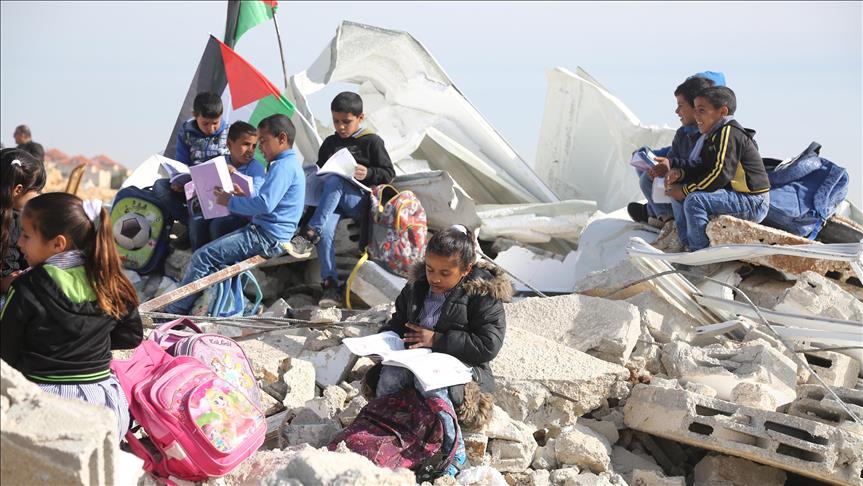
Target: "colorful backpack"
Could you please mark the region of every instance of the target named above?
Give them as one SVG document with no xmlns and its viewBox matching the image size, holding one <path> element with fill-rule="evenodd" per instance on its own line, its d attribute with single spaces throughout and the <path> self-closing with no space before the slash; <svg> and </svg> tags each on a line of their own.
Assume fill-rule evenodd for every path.
<svg viewBox="0 0 863 486">
<path fill-rule="evenodd" d="M 133 453 L 145 461 L 144 470 L 160 478 L 167 479 L 171 476 L 184 480 L 197 481 L 225 475 L 258 450 L 264 441 L 267 425 L 262 412 L 239 390 L 218 376 L 194 356 L 171 357 L 154 341 L 144 340 L 130 360 L 113 360 L 111 366 L 127 397 L 131 415 L 147 435 L 145 439 L 138 438 L 132 429 L 125 436 Z"/>
<path fill-rule="evenodd" d="M 371 197 L 371 227 L 368 249 L 369 258 L 378 263 L 391 272 L 402 277 L 408 277 L 409 267 L 415 262 L 420 261 L 424 258 L 427 234 L 427 220 L 425 212 L 419 200 L 410 189 L 400 192 L 390 185 L 380 185 L 372 188 Z"/>
<path fill-rule="evenodd" d="M 174 357 L 192 356 L 198 359 L 224 380 L 246 395 L 257 408 L 263 409 L 260 391 L 256 381 L 252 365 L 241 346 L 231 338 L 219 334 L 205 333 L 189 318 L 182 318 L 165 323 L 151 332 L 149 338 Z"/>
<path fill-rule="evenodd" d="M 337 434 L 327 447 L 334 451 L 340 442 L 344 441 L 348 449 L 367 458 L 380 467 L 395 468 L 403 467 L 413 470 L 417 476 L 417 482 L 432 480 L 443 473 L 454 460 L 457 447 L 453 446 L 446 456 L 442 451 L 444 426 L 438 414 L 443 411 L 453 417 L 454 424 L 458 423 L 455 412 L 448 402 L 438 397 L 423 398 L 414 387 L 407 387 L 400 392 L 375 399 L 369 402 L 350 425 Z M 461 431 L 457 425 L 454 444 L 458 444 Z"/>
<path fill-rule="evenodd" d="M 257 280 L 250 271 L 245 271 L 233 277 L 223 281 L 212 288 L 213 294 L 208 307 L 208 315 L 216 317 L 227 317 L 255 315 L 263 299 L 262 291 Z M 245 297 L 244 288 L 250 284 L 255 292 L 255 301 L 249 304 L 249 300 Z"/>
<path fill-rule="evenodd" d="M 167 255 L 171 222 L 167 211 L 152 190 L 130 186 L 120 190 L 114 198 L 111 210 L 112 228 L 117 250 L 123 262 L 124 267 L 142 274 L 160 271 Z"/>
</svg>

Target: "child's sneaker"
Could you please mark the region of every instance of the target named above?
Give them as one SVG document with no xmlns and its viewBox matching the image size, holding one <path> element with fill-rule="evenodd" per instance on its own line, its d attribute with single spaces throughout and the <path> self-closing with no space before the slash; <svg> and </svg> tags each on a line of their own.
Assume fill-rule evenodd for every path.
<svg viewBox="0 0 863 486">
<path fill-rule="evenodd" d="M 628 204 L 627 211 L 632 220 L 639 223 L 647 223 L 649 216 L 647 209 L 647 205 L 640 203 L 633 202 Z"/>
<path fill-rule="evenodd" d="M 303 259 L 308 258 L 311 254 L 312 250 L 319 239 L 319 237 L 314 229 L 308 228 L 295 235 L 285 246 L 285 249 L 288 253 L 296 258 Z"/>
<path fill-rule="evenodd" d="M 323 293 L 322 297 L 319 301 L 318 306 L 322 308 L 339 307 L 341 303 L 339 287 L 336 281 L 328 278 L 322 282 Z"/>
</svg>

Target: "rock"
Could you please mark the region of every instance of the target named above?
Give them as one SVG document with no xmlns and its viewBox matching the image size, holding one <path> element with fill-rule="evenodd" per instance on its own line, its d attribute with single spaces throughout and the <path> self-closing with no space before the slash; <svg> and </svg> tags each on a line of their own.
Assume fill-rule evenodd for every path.
<svg viewBox="0 0 863 486">
<path fill-rule="evenodd" d="M 629 372 L 626 368 L 600 360 L 553 341 L 515 327 L 510 327 L 500 353 L 491 363 L 492 372 L 498 380 L 498 389 L 494 392 L 495 402 L 518 419 L 540 428 L 546 426 L 546 417 L 553 416 L 558 404 L 562 407 L 570 407 L 564 413 L 574 418 L 603 405 L 611 392 L 614 382 L 629 379 Z M 536 385 L 545 389 L 538 397 L 532 394 L 540 389 Z M 556 394 L 556 400 L 551 400 L 550 393 Z M 533 390 L 526 393 L 519 390 Z"/>
<path fill-rule="evenodd" d="M 585 426 L 598 433 L 604 436 L 611 445 L 615 444 L 619 439 L 619 434 L 616 426 L 612 422 L 595 420 L 586 418 L 578 418 L 578 424 Z"/>
<path fill-rule="evenodd" d="M 582 470 L 587 469 L 597 473 L 610 470 L 610 461 L 611 447 L 606 438 L 600 434 L 586 427 L 579 425 L 575 425 L 562 430 L 555 442 L 555 452 L 558 463 L 577 466 Z"/>
<path fill-rule="evenodd" d="M 734 387 L 731 392 L 731 401 L 743 405 L 764 410 L 776 411 L 777 407 L 776 398 L 771 394 L 769 389 L 766 385 L 759 383 L 745 382 L 741 382 Z"/>
<path fill-rule="evenodd" d="M 638 293 L 625 301 L 634 305 L 640 310 L 641 320 L 648 328 L 649 333 L 658 342 L 663 344 L 678 340 L 689 341 L 694 337 L 694 330 L 699 324 L 695 319 L 682 312 L 652 291 Z"/>
<path fill-rule="evenodd" d="M 537 445 L 533 435 L 533 429 L 524 423 L 511 419 L 500 407 L 494 406 L 492 419 L 483 432 L 489 439 L 488 450 L 491 456 L 490 466 L 502 472 L 518 472 L 523 471 L 529 467 L 532 461 Z"/>
<path fill-rule="evenodd" d="M 262 315 L 262 317 L 285 318 L 291 310 L 291 306 L 283 299 L 279 297 L 273 304 L 268 307 Z"/>
<path fill-rule="evenodd" d="M 546 470 L 538 470 L 530 472 L 529 486 L 550 486 L 550 472 Z"/>
<path fill-rule="evenodd" d="M 767 309 L 773 309 L 783 296 L 786 290 L 794 285 L 795 281 L 785 281 L 782 274 L 771 269 L 767 269 L 763 267 L 759 267 L 760 270 L 751 275 L 744 278 L 738 286 L 752 301 L 756 306 Z M 735 300 L 746 303 L 746 300 L 740 295 L 736 295 Z"/>
<path fill-rule="evenodd" d="M 342 315 L 341 310 L 337 307 L 332 307 L 328 308 L 319 308 L 313 311 L 309 320 L 314 324 L 333 323 L 341 321 Z"/>
<path fill-rule="evenodd" d="M 281 379 L 285 389 L 285 395 L 282 404 L 289 410 L 301 406 L 315 397 L 315 371 L 314 366 L 310 362 L 299 359 L 291 359 L 288 368 L 284 373 Z"/>
<path fill-rule="evenodd" d="M 780 486 L 785 484 L 786 475 L 784 471 L 755 463 L 741 458 L 717 454 L 707 454 L 694 468 L 694 482 L 699 485 L 714 486 L 730 485 L 737 486 Z"/>
<path fill-rule="evenodd" d="M 689 381 L 684 385 L 684 389 L 696 393 L 710 397 L 716 397 L 716 390 L 709 386 L 698 382 Z M 734 393 L 734 389 L 732 389 L 732 396 Z"/>
<path fill-rule="evenodd" d="M 346 427 L 350 425 L 358 415 L 362 409 L 368 402 L 366 398 L 360 395 L 353 397 L 344 409 L 338 413 L 338 418 L 342 426 Z"/>
<path fill-rule="evenodd" d="M 649 284 L 645 282 L 633 285 L 633 283 L 644 278 L 644 274 L 636 267 L 632 263 L 630 259 L 625 259 L 610 268 L 589 273 L 577 281 L 572 293 L 595 297 L 610 298 L 614 300 L 622 300 L 639 293 L 650 290 Z"/>
<path fill-rule="evenodd" d="M 566 344 L 574 348 L 613 363 L 624 364 L 628 360 L 640 332 L 640 315 L 637 308 L 625 302 L 572 294 L 545 298 L 530 298 L 504 305 L 509 327 L 518 327 L 555 341 Z"/>
<path fill-rule="evenodd" d="M 224 480 L 223 484 L 240 486 L 245 485 L 260 484 L 267 477 L 277 471 L 287 466 L 300 451 L 306 449 L 312 449 L 308 446 L 304 445 L 283 449 L 263 450 L 259 450 L 245 460 L 227 475 L 220 479 Z M 203 483 L 206 485 L 212 482 L 212 480 Z M 296 486 L 302 486 L 297 481 Z"/>
<path fill-rule="evenodd" d="M 353 381 L 358 380 L 362 380 L 370 368 L 372 368 L 375 364 L 374 360 L 367 356 L 358 357 L 358 358 L 348 375 L 347 380 Z"/>
<path fill-rule="evenodd" d="M 465 447 L 469 462 L 475 465 L 481 464 L 486 453 L 489 440 L 488 436 L 484 434 L 475 432 L 465 432 L 464 437 Z"/>
<path fill-rule="evenodd" d="M 659 470 L 649 470 L 635 469 L 632 474 L 632 479 L 627 483 L 631 486 L 686 486 L 686 478 L 681 476 L 669 477 L 665 477 L 663 473 Z"/>
<path fill-rule="evenodd" d="M 344 380 L 356 361 L 357 357 L 350 352 L 343 344 L 338 346 L 319 351 L 314 351 L 304 350 L 299 357 L 310 362 L 314 365 L 316 374 L 316 381 L 319 386 L 335 385 Z"/>
<path fill-rule="evenodd" d="M 765 385 L 763 390 L 770 392 L 778 406 L 790 403 L 796 396 L 797 366 L 795 362 L 763 340 L 756 340 L 743 343 L 714 344 L 703 348 L 693 347 L 683 342 L 673 342 L 663 348 L 662 361 L 670 376 L 678 377 L 684 382 L 692 381 L 704 384 L 716 390 L 716 396 L 725 400 L 732 400 L 732 389 L 743 381 Z"/>
<path fill-rule="evenodd" d="M 277 399 L 265 391 L 264 393 L 261 393 L 262 405 L 263 411 L 265 416 L 273 415 L 284 410 L 285 408 L 282 402 Z"/>
<path fill-rule="evenodd" d="M 416 483 L 414 475 L 411 471 L 401 468 L 394 470 L 378 467 L 364 457 L 351 452 L 333 452 L 325 450 L 305 449 L 296 454 L 286 466 L 271 474 L 262 481 L 262 486 L 281 486 L 287 481 L 293 480 L 304 486 L 401 486 Z"/>
<path fill-rule="evenodd" d="M 303 350 L 307 351 L 316 352 L 341 345 L 342 337 L 341 333 L 328 330 L 320 330 L 310 329 L 307 337 L 303 345 Z"/>
<path fill-rule="evenodd" d="M 342 428 L 330 418 L 319 416 L 319 411 L 312 408 L 300 408 L 295 410 L 296 416 L 284 428 L 282 432 L 282 437 L 288 445 L 295 445 L 307 444 L 315 448 L 319 448 L 328 444 Z"/>
<path fill-rule="evenodd" d="M 565 485 L 580 486 L 614 486 L 608 477 L 604 475 L 599 475 L 589 472 L 584 472 L 575 477 L 573 481 L 564 483 Z"/>
<path fill-rule="evenodd" d="M 290 357 L 280 350 L 262 341 L 256 340 L 239 341 L 239 343 L 251 363 L 256 378 L 262 382 L 262 386 L 270 385 L 279 381 L 281 376 L 290 366 Z"/>
<path fill-rule="evenodd" d="M 558 469 L 551 472 L 550 477 L 551 481 L 554 486 L 569 486 L 574 485 L 577 477 L 580 471 L 577 467 L 570 466 L 564 468 Z"/>
<path fill-rule="evenodd" d="M 623 476 L 627 484 L 633 484 L 633 473 L 637 470 L 662 472 L 662 469 L 654 460 L 635 454 L 624 448 L 619 446 L 614 446 L 612 449 L 611 462 L 613 470 L 617 473 Z"/>
<path fill-rule="evenodd" d="M 395 309 L 395 305 L 393 301 L 376 305 L 369 309 L 363 312 L 347 318 L 345 322 L 352 322 L 363 323 L 375 332 L 377 331 L 377 328 L 386 323 L 390 319 Z"/>
<path fill-rule="evenodd" d="M 549 438 L 544 446 L 541 446 L 536 449 L 531 466 L 534 469 L 552 470 L 558 467 L 555 450 L 555 444 L 556 440 L 553 438 Z"/>
<path fill-rule="evenodd" d="M 370 306 L 376 306 L 394 302 L 405 285 L 407 280 L 392 274 L 385 270 L 375 262 L 368 260 L 360 267 L 355 276 L 351 290 L 352 293 L 360 297 L 364 302 Z"/>
<path fill-rule="evenodd" d="M 660 344 L 656 343 L 649 331 L 647 326 L 644 322 L 645 316 L 652 319 L 655 315 L 660 319 L 663 317 L 649 310 L 642 310 L 642 323 L 641 332 L 627 364 L 626 367 L 630 369 L 644 369 L 648 371 L 652 374 L 664 374 L 665 370 L 661 362 L 661 353 L 662 349 Z"/>
<path fill-rule="evenodd" d="M 780 312 L 814 315 L 857 322 L 863 322 L 863 303 L 853 295 L 845 291 L 835 282 L 830 279 L 813 272 L 804 272 L 799 278 L 794 286 L 786 290 L 773 309 Z"/>
</svg>

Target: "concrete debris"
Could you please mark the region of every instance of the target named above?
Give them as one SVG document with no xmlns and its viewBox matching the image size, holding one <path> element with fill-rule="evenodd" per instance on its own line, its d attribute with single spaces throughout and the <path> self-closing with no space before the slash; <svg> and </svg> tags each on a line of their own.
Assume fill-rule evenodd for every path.
<svg viewBox="0 0 863 486">
<path fill-rule="evenodd" d="M 620 446 L 614 446 L 612 449 L 611 464 L 614 471 L 618 474 L 622 475 L 628 484 L 633 484 L 633 476 L 636 471 L 650 471 L 661 472 L 662 468 L 649 455 L 645 455 L 636 454 Z"/>
<path fill-rule="evenodd" d="M 863 302 L 844 290 L 836 283 L 830 279 L 808 270 L 800 275 L 795 285 L 785 291 L 781 296 L 773 309 L 779 312 L 808 314 L 863 323 Z"/>
<path fill-rule="evenodd" d="M 562 429 L 555 441 L 555 449 L 556 459 L 559 464 L 576 465 L 582 470 L 588 469 L 592 472 L 598 473 L 610 470 L 611 466 L 610 456 L 612 451 L 611 446 L 605 436 L 585 426 L 579 424 Z"/>
<path fill-rule="evenodd" d="M 557 486 L 569 486 L 577 484 L 576 479 L 579 475 L 580 471 L 577 467 L 571 466 L 555 470 L 551 472 L 550 477 L 552 485 Z"/>
<path fill-rule="evenodd" d="M 591 215 L 596 212 L 596 204 L 592 201 L 569 200 L 559 202 L 510 205 L 481 205 L 477 207 L 477 214 L 482 223 L 480 233 L 484 239 L 506 238 L 529 244 L 548 243 L 554 238 L 563 239 L 576 244 Z"/>
<path fill-rule="evenodd" d="M 320 330 L 314 329 L 310 329 L 303 345 L 303 350 L 314 352 L 321 351 L 325 349 L 337 346 L 341 344 L 342 336 L 339 332 L 328 329 Z M 314 319 L 314 313 L 323 309 L 318 309 L 312 312 L 312 319 Z M 340 314 L 341 312 L 338 308 L 332 308 Z"/>
<path fill-rule="evenodd" d="M 818 352 L 810 352 L 802 353 L 804 358 L 816 374 L 827 384 L 832 386 L 852 388 L 856 383 L 857 378 L 861 371 L 861 363 L 851 357 L 831 351 L 822 351 Z M 809 383 L 816 384 L 818 383 L 815 377 L 810 377 Z"/>
<path fill-rule="evenodd" d="M 394 302 L 388 302 L 371 307 L 370 309 L 369 309 L 352 316 L 346 318 L 345 322 L 355 322 L 359 324 L 361 323 L 367 325 L 371 331 L 376 331 L 378 327 L 384 324 L 389 320 L 395 309 Z"/>
<path fill-rule="evenodd" d="M 375 262 L 368 260 L 359 268 L 351 285 L 351 292 L 361 299 L 366 304 L 373 307 L 394 302 L 403 288 L 407 280 L 392 274 L 385 270 Z"/>
<path fill-rule="evenodd" d="M 555 446 L 556 438 L 548 438 L 545 444 L 537 448 L 534 454 L 534 458 L 532 462 L 531 467 L 536 470 L 550 470 L 557 469 L 559 465 L 556 457 Z"/>
<path fill-rule="evenodd" d="M 343 344 L 338 346 L 329 348 L 319 351 L 313 351 L 305 350 L 301 352 L 299 357 L 310 362 L 314 365 L 316 382 L 319 386 L 324 387 L 328 385 L 335 385 L 344 380 L 358 358 L 350 352 Z"/>
<path fill-rule="evenodd" d="M 489 437 L 483 433 L 475 432 L 468 432 L 463 430 L 464 436 L 465 447 L 469 462 L 474 465 L 482 464 L 486 453 L 489 441 Z"/>
<path fill-rule="evenodd" d="M 747 401 L 746 405 L 752 405 L 753 396 L 762 393 L 771 395 L 773 403 L 778 406 L 790 403 L 796 397 L 797 369 L 796 363 L 764 341 L 756 340 L 744 343 L 715 344 L 702 348 L 693 347 L 686 343 L 678 341 L 666 345 L 663 349 L 662 361 L 670 376 L 678 378 L 683 382 L 694 382 L 704 384 L 715 390 L 717 398 L 733 401 L 735 396 Z M 734 389 L 744 382 L 762 385 L 761 387 L 741 387 L 735 394 Z"/>
<path fill-rule="evenodd" d="M 282 400 L 283 405 L 289 410 L 301 406 L 307 401 L 315 397 L 315 369 L 312 363 L 296 358 L 292 358 L 288 367 L 281 377 L 281 381 L 284 385 L 285 394 Z"/>
<path fill-rule="evenodd" d="M 354 420 L 359 414 L 362 409 L 368 402 L 366 398 L 362 396 L 354 396 L 347 404 L 344 409 L 339 412 L 338 415 L 339 422 L 341 423 L 342 427 L 346 427 L 353 423 Z"/>
<path fill-rule="evenodd" d="M 646 282 L 635 283 L 644 278 L 643 273 L 629 259 L 625 259 L 610 268 L 589 273 L 577 281 L 572 293 L 575 293 L 595 297 L 609 298 L 615 300 L 627 299 L 632 296 L 651 289 Z"/>
<path fill-rule="evenodd" d="M 528 298 L 515 303 L 505 304 L 508 325 L 518 327 L 557 342 L 564 343 L 577 350 L 582 351 L 609 362 L 620 364 L 626 363 L 639 335 L 641 317 L 636 307 L 624 302 L 572 294 L 547 298 Z"/>
<path fill-rule="evenodd" d="M 613 422 L 596 420 L 587 418 L 579 418 L 578 424 L 586 427 L 604 436 L 611 445 L 615 444 L 619 439 L 619 434 L 617 428 Z"/>
<path fill-rule="evenodd" d="M 629 216 L 625 207 L 607 214 L 598 211 L 589 221 L 579 237 L 579 249 L 574 271 L 574 281 L 577 282 L 590 273 L 612 268 L 621 262 L 628 259 L 627 248 L 631 238 L 638 237 L 647 241 L 652 241 L 656 236 L 656 230 L 648 226 L 633 222 Z"/>
<path fill-rule="evenodd" d="M 694 473 L 695 484 L 709 486 L 781 486 L 785 484 L 787 474 L 781 470 L 768 467 L 741 458 L 711 453 L 706 456 L 695 466 Z"/>
<path fill-rule="evenodd" d="M 806 245 L 811 247 L 828 246 L 817 244 L 812 245 L 812 241 L 783 231 L 728 216 L 723 215 L 713 219 L 708 225 L 706 232 L 712 246 L 757 243 L 768 246 L 783 245 Z M 740 256 L 741 260 L 797 275 L 810 271 L 823 275 L 830 274 L 839 275 L 839 280 L 844 281 L 854 276 L 863 281 L 863 276 L 857 276 L 849 262 L 860 258 L 861 244 L 833 244 L 841 248 L 851 248 L 846 259 L 825 260 L 823 254 L 810 258 L 786 255 L 779 253 L 772 256 L 756 257 Z"/>
<path fill-rule="evenodd" d="M 494 394 L 495 403 L 505 410 L 512 418 L 541 428 L 555 419 L 560 420 L 560 413 L 564 415 L 572 414 L 574 418 L 601 406 L 610 394 L 614 383 L 629 378 L 629 372 L 626 368 L 597 359 L 564 345 L 513 326 L 509 328 L 501 351 L 491 363 L 492 371 L 498 381 L 498 387 Z M 551 409 L 553 394 L 570 408 L 557 414 Z"/>
<path fill-rule="evenodd" d="M 863 424 L 855 423 L 847 412 L 821 385 L 800 385 L 797 390 L 798 398 L 788 407 L 788 414 L 801 417 L 846 429 L 863 435 Z M 830 387 L 858 417 L 863 417 L 863 390 L 840 387 Z"/>
<path fill-rule="evenodd" d="M 494 406 L 492 419 L 483 432 L 488 438 L 488 450 L 491 457 L 490 466 L 502 472 L 518 472 L 523 471 L 529 467 L 533 459 L 537 444 L 533 436 L 534 429 L 519 421 L 511 419 L 505 411 L 498 406 Z"/>
<path fill-rule="evenodd" d="M 637 384 L 624 407 L 625 421 L 630 428 L 695 446 L 737 456 L 809 477 L 838 484 L 863 484 L 863 436 L 859 436 L 816 422 L 779 413 L 755 409 L 684 391 Z"/>
<path fill-rule="evenodd" d="M 261 481 L 262 486 L 280 486 L 293 481 L 302 486 L 400 486 L 417 483 L 411 471 L 402 468 L 394 470 L 378 467 L 364 457 L 351 452 L 346 449 L 339 451 L 317 450 L 307 447 L 294 455 L 286 466 L 272 473 Z"/>
<path fill-rule="evenodd" d="M 686 486 L 686 478 L 680 476 L 670 477 L 665 477 L 661 471 L 636 469 L 632 474 L 632 479 L 627 483 L 631 486 Z M 696 483 L 700 485 L 707 483 Z"/>
<path fill-rule="evenodd" d="M 627 297 L 626 302 L 636 306 L 640 310 L 642 323 L 647 326 L 649 332 L 653 339 L 660 343 L 667 343 L 679 340 L 690 342 L 694 336 L 694 329 L 699 323 L 689 315 L 681 311 L 651 290 Z"/>
<path fill-rule="evenodd" d="M 426 213 L 428 227 L 433 230 L 444 229 L 458 222 L 473 231 L 481 225 L 474 201 L 463 188 L 456 183 L 448 172 L 439 170 L 425 171 L 397 175 L 391 184 L 401 191 L 408 190 L 412 191 L 420 201 Z"/>
<path fill-rule="evenodd" d="M 318 308 L 313 311 L 309 320 L 311 323 L 316 324 L 332 323 L 341 321 L 342 313 L 338 307 L 332 307 L 328 308 Z"/>
</svg>

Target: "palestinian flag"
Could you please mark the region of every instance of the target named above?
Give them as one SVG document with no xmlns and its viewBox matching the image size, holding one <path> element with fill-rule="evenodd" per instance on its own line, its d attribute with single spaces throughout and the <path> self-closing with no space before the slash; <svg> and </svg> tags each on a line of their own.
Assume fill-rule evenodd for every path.
<svg viewBox="0 0 863 486">
<path fill-rule="evenodd" d="M 177 133 L 184 122 L 192 117 L 192 107 L 194 99 L 199 92 L 211 92 L 220 93 L 224 108 L 223 117 L 228 123 L 236 121 L 245 121 L 255 126 L 265 117 L 278 113 L 291 117 L 295 110 L 293 103 L 289 100 L 261 73 L 229 47 L 211 35 L 206 46 L 179 114 L 164 153 L 168 157 L 174 157 Z"/>
<path fill-rule="evenodd" d="M 278 2 L 273 0 L 229 0 L 228 7 L 225 42 L 228 46 L 233 48 L 244 33 L 257 25 L 273 18 L 275 10 Z"/>
</svg>

